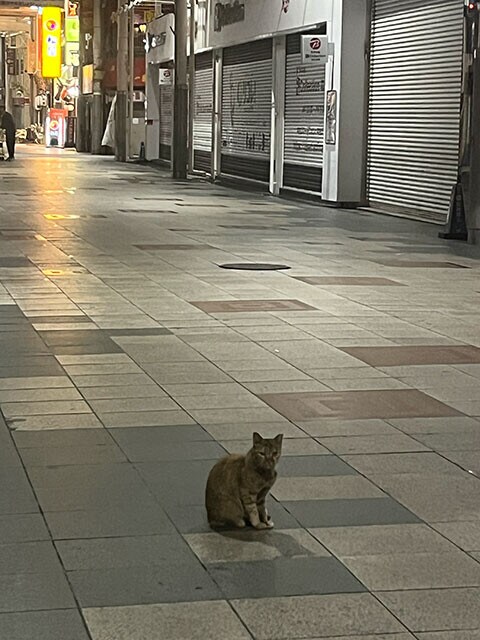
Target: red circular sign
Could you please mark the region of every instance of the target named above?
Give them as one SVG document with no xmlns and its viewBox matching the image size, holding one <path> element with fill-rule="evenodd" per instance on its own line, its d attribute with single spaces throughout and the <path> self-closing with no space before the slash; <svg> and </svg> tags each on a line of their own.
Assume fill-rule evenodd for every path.
<svg viewBox="0 0 480 640">
<path fill-rule="evenodd" d="M 321 49 L 322 43 L 320 39 L 318 38 L 312 38 L 310 41 L 310 48 L 313 50 L 317 50 Z"/>
</svg>

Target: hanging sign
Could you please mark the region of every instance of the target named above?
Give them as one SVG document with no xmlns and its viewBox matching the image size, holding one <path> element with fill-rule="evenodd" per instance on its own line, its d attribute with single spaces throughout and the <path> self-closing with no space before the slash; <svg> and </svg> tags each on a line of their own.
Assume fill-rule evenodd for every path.
<svg viewBox="0 0 480 640">
<path fill-rule="evenodd" d="M 325 35 L 302 35 L 301 40 L 302 38 L 302 63 L 305 64 L 311 62 L 319 64 L 326 64 L 328 57 L 328 37 Z"/>
<path fill-rule="evenodd" d="M 42 13 L 41 21 L 42 33 L 42 76 L 45 78 L 57 78 L 61 76 L 62 54 L 61 40 L 62 28 L 62 12 L 60 8 L 56 7 L 44 7 Z"/>
</svg>

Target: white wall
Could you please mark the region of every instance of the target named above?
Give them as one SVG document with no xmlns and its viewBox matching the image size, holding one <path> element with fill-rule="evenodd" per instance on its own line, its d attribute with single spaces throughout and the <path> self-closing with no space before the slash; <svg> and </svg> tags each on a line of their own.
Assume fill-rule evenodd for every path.
<svg viewBox="0 0 480 640">
<path fill-rule="evenodd" d="M 207 47 L 222 47 L 249 41 L 263 36 L 284 33 L 332 20 L 333 7 L 343 0 L 291 0 L 287 3 L 282 0 L 237 0 L 239 4 L 244 6 L 245 20 L 222 27 L 220 31 L 215 30 L 216 22 L 215 17 L 218 5 L 233 5 L 236 0 L 210 0 L 207 42 Z M 286 12 L 283 7 L 287 7 Z"/>
</svg>

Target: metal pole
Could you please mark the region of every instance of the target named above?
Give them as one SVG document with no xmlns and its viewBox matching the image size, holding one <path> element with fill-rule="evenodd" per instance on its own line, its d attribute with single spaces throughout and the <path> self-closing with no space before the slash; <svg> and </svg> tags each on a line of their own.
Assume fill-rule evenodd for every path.
<svg viewBox="0 0 480 640">
<path fill-rule="evenodd" d="M 93 88 L 92 111 L 92 144 L 91 153 L 96 154 L 101 154 L 104 123 L 103 110 L 103 99 L 102 82 L 103 70 L 102 49 L 103 51 L 102 40 L 103 33 L 102 24 L 102 4 L 97 0 L 93 5 Z"/>
<path fill-rule="evenodd" d="M 189 104 L 188 112 L 189 124 L 189 160 L 188 164 L 190 173 L 193 173 L 194 169 L 194 128 L 195 106 L 195 50 L 196 28 L 196 0 L 190 0 L 190 22 L 189 45 L 189 71 L 188 78 L 189 84 L 188 88 Z"/>
<path fill-rule="evenodd" d="M 188 17 L 187 0 L 177 0 L 175 6 L 175 71 L 174 104 L 173 145 L 173 177 L 177 179 L 186 179 L 187 175 L 188 153 L 188 94 L 187 71 L 187 27 Z"/>
<path fill-rule="evenodd" d="M 117 97 L 115 118 L 116 150 L 116 159 L 121 162 L 127 162 L 127 123 L 128 81 L 128 47 L 129 43 L 128 38 L 128 12 L 123 9 L 123 0 L 118 0 L 117 28 Z"/>
</svg>

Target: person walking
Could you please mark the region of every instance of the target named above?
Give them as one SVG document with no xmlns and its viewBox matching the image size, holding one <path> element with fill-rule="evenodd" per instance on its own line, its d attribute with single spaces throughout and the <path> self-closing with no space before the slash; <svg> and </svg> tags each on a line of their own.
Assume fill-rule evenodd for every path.
<svg viewBox="0 0 480 640">
<path fill-rule="evenodd" d="M 6 143 L 9 156 L 7 161 L 13 161 L 15 157 L 16 125 L 12 115 L 7 111 L 0 108 L 0 128 L 5 130 L 6 136 Z"/>
</svg>

